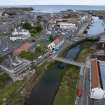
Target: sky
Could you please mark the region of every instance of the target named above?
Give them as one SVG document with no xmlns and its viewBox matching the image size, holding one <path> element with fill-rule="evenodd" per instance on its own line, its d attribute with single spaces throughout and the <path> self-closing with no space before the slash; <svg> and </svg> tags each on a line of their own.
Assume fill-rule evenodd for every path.
<svg viewBox="0 0 105 105">
<path fill-rule="evenodd" d="M 9 5 L 15 5 L 13 6 L 18 5 L 105 5 L 105 0 L 0 0 L 0 5 L 4 5 L 2 6 Z"/>
</svg>

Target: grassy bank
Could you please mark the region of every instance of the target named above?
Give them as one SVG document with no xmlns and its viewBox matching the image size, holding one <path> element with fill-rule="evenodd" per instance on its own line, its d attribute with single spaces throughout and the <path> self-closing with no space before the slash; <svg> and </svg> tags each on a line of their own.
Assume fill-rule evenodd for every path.
<svg viewBox="0 0 105 105">
<path fill-rule="evenodd" d="M 79 62 L 84 62 L 85 61 L 87 56 L 92 52 L 92 48 L 91 48 L 94 43 L 94 41 L 86 41 L 80 44 L 80 50 L 78 54 L 77 53 L 76 61 Z"/>
<path fill-rule="evenodd" d="M 66 56 L 68 51 L 74 47 L 77 47 L 75 46 L 80 45 L 80 50 L 76 57 L 76 60 L 81 62 L 85 60 L 85 58 L 89 55 L 87 54 L 91 53 L 92 49 L 91 50 L 92 45 L 98 40 L 87 40 L 89 39 L 82 41 L 78 43 L 71 46 L 69 46 L 62 51 L 59 55 L 61 57 L 65 57 Z"/>
<path fill-rule="evenodd" d="M 55 97 L 53 105 L 74 105 L 75 97 L 76 89 L 76 85 L 78 80 L 79 74 L 79 70 L 77 69 L 80 69 L 74 66 L 68 66 L 70 67 L 66 68 L 65 72 L 63 74 L 63 78 L 62 78 L 60 86 L 58 91 Z"/>
</svg>

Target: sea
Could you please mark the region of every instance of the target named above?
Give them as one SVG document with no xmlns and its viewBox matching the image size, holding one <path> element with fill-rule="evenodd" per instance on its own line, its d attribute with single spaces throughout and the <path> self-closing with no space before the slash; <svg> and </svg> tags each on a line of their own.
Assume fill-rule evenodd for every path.
<svg viewBox="0 0 105 105">
<path fill-rule="evenodd" d="M 101 6 L 95 5 L 91 6 L 93 5 L 89 6 L 91 5 L 30 5 L 30 8 L 31 6 L 34 10 L 32 11 L 39 12 L 56 12 L 68 10 L 105 10 L 105 6 Z"/>
</svg>

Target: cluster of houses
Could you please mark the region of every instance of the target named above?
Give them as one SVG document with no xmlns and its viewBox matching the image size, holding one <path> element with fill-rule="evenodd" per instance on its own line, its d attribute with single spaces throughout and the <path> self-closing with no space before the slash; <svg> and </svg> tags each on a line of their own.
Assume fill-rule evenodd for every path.
<svg viewBox="0 0 105 105">
<path fill-rule="evenodd" d="M 25 10 L 26 11 L 19 9 L 19 11 L 18 12 L 15 8 L 16 11 L 13 10 L 12 12 L 14 13 L 15 12 L 16 14 L 6 16 L 2 15 L 4 11 L 4 10 L 0 12 L 1 13 L 0 20 L 0 34 L 7 34 L 7 36 L 1 36 L 0 41 L 0 57 L 2 56 L 4 58 L 0 64 L 0 70 L 2 70 L 8 74 L 14 81 L 19 80 L 20 80 L 24 79 L 27 74 L 31 71 L 30 69 L 31 65 L 31 61 L 20 58 L 19 59 L 19 54 L 23 51 L 29 51 L 31 49 L 35 48 L 35 42 L 34 42 L 31 40 L 30 39 L 31 35 L 30 32 L 22 27 L 21 24 L 25 22 L 29 22 L 31 24 L 36 22 L 37 21 L 36 17 L 40 15 L 40 13 L 37 13 Z M 11 10 L 8 12 L 11 13 Z M 28 39 L 30 40 L 27 40 Z"/>
<path fill-rule="evenodd" d="M 51 14 L 50 19 L 48 23 L 47 35 L 48 34 L 49 35 L 53 34 L 54 35 L 60 34 L 65 36 L 66 37 L 71 37 L 72 35 L 76 35 L 75 34 L 83 24 L 85 24 L 90 18 L 91 20 L 91 16 L 89 14 L 79 13 L 81 14 L 76 13 L 75 12 L 71 14 L 71 12 L 66 13 L 68 14 L 62 12 L 62 13 L 55 14 L 53 13 Z M 69 19 L 69 15 L 73 15 L 73 14 L 75 15 L 79 14 L 78 15 L 77 17 L 70 17 Z M 68 15 L 68 16 L 66 19 L 65 15 Z"/>
<path fill-rule="evenodd" d="M 0 47 L 1 45 L 0 54 L 3 56 L 5 56 L 5 58 L 1 64 L 0 62 L 0 68 L 9 74 L 11 78 L 13 78 L 14 81 L 17 80 L 23 79 L 26 74 L 30 71 L 31 62 L 27 60 L 22 59 L 17 57 L 22 51 L 28 51 L 33 47 L 35 43 L 31 42 L 25 42 L 27 38 L 28 40 L 31 36 L 30 32 L 28 30 L 24 29 L 20 26 L 20 24 L 26 21 L 27 22 L 33 23 L 34 20 L 34 23 L 36 19 L 39 14 L 38 13 L 28 12 L 24 11 L 26 12 L 21 11 L 23 12 L 19 12 L 15 15 L 11 16 L 7 16 L 0 18 L 0 24 L 1 22 L 0 29 L 0 33 L 9 33 L 9 34 L 8 38 L 2 40 L 1 38 L 0 43 Z M 65 34 L 66 30 L 70 31 L 71 29 L 71 32 L 75 32 L 78 28 L 80 24 L 85 22 L 89 16 L 87 15 L 80 15 L 83 17 L 75 18 L 74 20 L 70 18 L 71 19 L 65 19 L 62 14 L 63 13 L 54 14 L 54 16 L 51 12 L 51 14 L 46 14 L 44 17 L 44 19 L 50 19 L 46 24 L 48 23 L 47 32 L 48 30 L 52 36 L 53 35 L 55 34 L 51 33 L 57 31 L 56 29 L 56 25 L 57 26 L 59 31 L 60 28 L 61 33 L 56 33 L 56 37 L 48 46 L 49 51 L 54 54 L 61 48 L 64 43 L 64 38 L 65 38 L 63 34 L 64 32 Z M 55 28 L 54 30 L 52 30 L 52 29 L 54 28 Z M 70 33 L 66 34 L 69 35 Z M 50 15 L 52 16 L 49 16 Z"/>
<path fill-rule="evenodd" d="M 102 99 L 105 99 L 105 37 L 103 34 L 103 37 L 102 35 L 97 43 L 95 53 L 93 53 L 90 63 L 91 67 L 89 68 L 91 68 L 90 77 L 90 98 L 93 99 L 97 100 L 101 100 L 100 102 L 102 103 Z"/>
<path fill-rule="evenodd" d="M 21 12 L 17 10 L 17 11 L 14 12 L 17 14 L 9 15 L 5 12 L 5 13 L 6 14 L 2 16 L 2 15 L 4 12 L 4 11 L 1 11 L 0 14 L 1 12 L 0 21 L 0 33 L 3 34 L 7 34 L 11 33 L 14 28 L 15 27 L 19 26 L 22 22 L 27 22 L 25 21 L 33 23 L 35 21 L 38 14 L 35 13 L 30 11 L 31 12 L 27 11 L 29 12 L 25 11 L 21 11 Z"/>
</svg>

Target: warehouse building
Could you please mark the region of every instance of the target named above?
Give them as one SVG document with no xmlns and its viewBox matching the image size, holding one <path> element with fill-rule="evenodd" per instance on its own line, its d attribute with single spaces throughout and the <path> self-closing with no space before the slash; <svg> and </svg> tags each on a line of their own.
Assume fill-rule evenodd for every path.
<svg viewBox="0 0 105 105">
<path fill-rule="evenodd" d="M 92 59 L 91 60 L 91 70 L 90 74 L 91 74 L 90 79 L 91 83 L 90 81 L 90 98 L 97 99 L 104 99 L 105 97 L 105 61 L 101 61 L 96 59 L 96 58 Z"/>
</svg>

